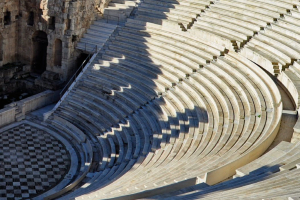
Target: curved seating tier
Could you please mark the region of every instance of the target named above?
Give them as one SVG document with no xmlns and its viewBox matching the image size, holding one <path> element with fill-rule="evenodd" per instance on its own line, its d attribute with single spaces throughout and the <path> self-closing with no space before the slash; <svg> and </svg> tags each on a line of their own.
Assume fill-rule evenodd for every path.
<svg viewBox="0 0 300 200">
<path fill-rule="evenodd" d="M 280 127 L 283 110 L 281 95 L 275 81 L 280 80 L 287 89 L 298 110 L 299 107 L 299 73 L 300 45 L 299 26 L 300 14 L 298 10 L 299 4 L 298 0 L 220 0 L 216 1 L 200 0 L 144 0 L 134 12 L 135 16 L 127 19 L 125 26 L 119 26 L 101 51 L 95 56 L 67 96 L 46 123 L 48 127 L 61 133 L 76 146 L 82 160 L 78 174 L 83 174 L 86 178 L 80 181 L 76 189 L 68 193 L 59 199 L 133 199 L 149 197 L 177 199 L 218 198 L 227 199 L 247 197 L 256 198 L 287 197 L 293 192 L 296 196 L 300 193 L 296 189 L 300 184 L 296 179 L 300 172 L 296 168 L 299 161 L 299 144 L 283 142 L 262 156 L 274 140 Z M 294 129 L 295 139 L 300 134 L 299 121 Z M 88 141 L 91 147 L 86 147 Z"/>
<path fill-rule="evenodd" d="M 263 67 L 272 74 L 276 75 L 293 63 L 294 61 L 299 59 L 298 36 L 297 29 L 299 29 L 296 24 L 299 22 L 298 7 L 299 2 L 268 1 L 220 0 L 209 6 L 197 19 L 190 32 L 204 35 L 209 39 L 230 49 L 232 48 L 237 51 L 241 51 L 243 55 Z"/>
<path fill-rule="evenodd" d="M 215 1 L 203 0 L 199 1 L 195 1 L 179 0 L 181 1 L 173 0 L 165 0 L 161 1 L 153 0 L 145 0 L 138 8 L 138 15 L 137 19 L 151 22 L 160 24 L 164 19 L 175 24 L 181 24 L 185 27 L 189 27 L 196 19 L 197 16 L 199 16 L 200 12 L 208 7 L 208 6 Z"/>
<path fill-rule="evenodd" d="M 51 199 L 56 198 L 73 189 L 86 178 L 87 175 L 93 166 L 93 162 L 95 161 L 94 157 L 97 157 L 98 152 L 96 151 L 94 154 L 94 144 L 92 140 L 88 139 L 89 136 L 85 135 L 85 133 L 80 130 L 80 126 L 76 126 L 71 122 L 68 121 L 62 117 L 54 113 L 51 118 L 45 124 L 49 130 L 53 131 L 60 135 L 64 138 L 71 144 L 75 151 L 72 154 L 72 162 L 78 162 L 78 167 L 73 166 L 70 170 L 70 173 L 66 175 L 64 179 L 60 184 L 38 197 L 44 199 Z M 76 156 L 78 160 L 73 160 Z"/>
<path fill-rule="evenodd" d="M 208 199 L 216 199 L 220 198 L 224 199 L 247 198 L 255 199 L 259 198 L 276 199 L 286 199 L 291 196 L 297 196 L 298 192 L 296 188 L 299 187 L 299 182 L 296 180 L 299 175 L 298 163 L 300 162 L 299 152 L 299 143 L 293 144 L 286 142 L 281 142 L 281 143 L 258 159 L 237 170 L 237 176 L 233 179 L 210 187 L 200 186 L 195 186 L 187 188 L 171 193 L 154 197 L 157 199 L 199 199 L 203 198 Z"/>
<path fill-rule="evenodd" d="M 276 135 L 280 122 L 282 106 L 279 92 L 276 86 L 266 74 L 252 63 L 238 54 L 227 50 L 222 46 L 213 44 L 187 32 L 172 31 L 159 25 L 145 24 L 141 21 L 132 19 L 127 22 L 125 27 L 120 27 L 118 33 L 110 43 L 104 54 L 98 55 L 54 114 L 60 116 L 84 129 L 89 136 L 94 139 L 101 158 L 89 180 L 81 184 L 80 188 L 62 198 L 84 199 L 122 197 L 128 195 L 132 198 L 144 197 L 144 190 L 155 192 L 161 188 L 169 185 L 178 184 L 177 188 L 193 185 L 200 181 L 213 185 L 235 174 L 235 169 L 244 165 L 261 155 L 271 143 Z"/>
</svg>

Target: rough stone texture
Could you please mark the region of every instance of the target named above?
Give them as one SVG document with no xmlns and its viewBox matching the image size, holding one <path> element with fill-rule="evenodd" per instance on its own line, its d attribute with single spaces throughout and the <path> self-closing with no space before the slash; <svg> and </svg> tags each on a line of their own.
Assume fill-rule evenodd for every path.
<svg viewBox="0 0 300 200">
<path fill-rule="evenodd" d="M 36 128 L 26 124 L 22 124 L 22 125 L 6 131 L 0 134 L 0 199 L 19 199 L 30 198 L 42 193 L 56 185 L 64 176 L 68 171 L 70 164 L 70 156 L 62 143 L 42 130 Z"/>
<path fill-rule="evenodd" d="M 5 125 L 9 124 L 13 122 L 15 122 L 16 109 L 18 108 L 15 107 L 6 107 L 8 108 L 1 109 L 0 112 L 0 127 L 1 127 Z"/>
<path fill-rule="evenodd" d="M 48 45 L 47 48 L 47 65 L 46 70 L 58 73 L 61 79 L 64 80 L 72 75 L 76 69 L 76 60 L 80 53 L 78 50 L 75 50 L 75 46 L 77 42 L 82 36 L 91 23 L 93 19 L 95 19 L 98 13 L 106 3 L 101 3 L 100 0 L 90 0 L 86 1 L 82 0 L 75 1 L 67 0 L 55 0 L 51 1 L 45 0 L 28 0 L 24 1 L 12 0 L 0 0 L 0 8 L 3 12 L 0 12 L 0 66 L 8 63 L 18 61 L 30 65 L 33 61 L 33 55 L 34 47 L 33 36 L 37 31 L 41 31 L 47 34 Z M 11 20 L 10 25 L 4 25 L 6 12 L 10 12 Z M 55 62 L 55 56 L 61 57 L 61 61 Z M 53 17 L 55 17 L 55 24 L 53 23 Z M 61 66 L 57 65 L 58 62 Z"/>
</svg>

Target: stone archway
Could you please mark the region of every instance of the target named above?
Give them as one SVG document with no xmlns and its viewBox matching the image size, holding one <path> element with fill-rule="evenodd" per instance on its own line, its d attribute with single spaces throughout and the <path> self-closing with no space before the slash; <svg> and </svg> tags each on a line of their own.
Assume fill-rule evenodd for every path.
<svg viewBox="0 0 300 200">
<path fill-rule="evenodd" d="M 62 64 L 62 40 L 58 39 L 55 40 L 54 53 L 54 66 L 61 66 Z"/>
<path fill-rule="evenodd" d="M 36 31 L 33 35 L 32 39 L 33 43 L 32 61 L 31 66 L 32 64 L 32 71 L 36 73 L 41 74 L 46 70 L 47 62 L 47 50 L 48 42 L 47 35 L 45 32 L 41 31 Z"/>
</svg>

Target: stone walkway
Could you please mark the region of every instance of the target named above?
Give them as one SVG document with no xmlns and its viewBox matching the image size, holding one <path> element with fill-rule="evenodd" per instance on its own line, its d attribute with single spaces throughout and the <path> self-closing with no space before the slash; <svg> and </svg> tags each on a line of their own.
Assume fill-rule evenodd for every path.
<svg viewBox="0 0 300 200">
<path fill-rule="evenodd" d="M 63 179 L 64 175 L 68 172 L 71 162 L 69 153 L 61 142 L 54 137 L 43 130 L 37 128 L 25 123 L 17 124 L 13 127 L 10 127 L 6 130 L 0 131 L 0 200 L 9 199 L 21 199 L 34 197 L 54 187 Z"/>
<path fill-rule="evenodd" d="M 278 84 L 277 84 L 282 98 L 283 106 L 283 110 L 288 111 L 290 111 L 290 113 L 283 113 L 282 116 L 280 128 L 278 132 L 276 137 L 273 142 L 270 146 L 265 153 L 266 153 L 272 149 L 276 146 L 282 141 L 292 142 L 291 141 L 291 139 L 293 135 L 293 128 L 297 120 L 297 116 L 296 112 L 294 113 L 292 112 L 296 110 L 296 109 L 291 98 L 288 94 L 289 93 L 282 88 L 285 87 Z"/>
</svg>

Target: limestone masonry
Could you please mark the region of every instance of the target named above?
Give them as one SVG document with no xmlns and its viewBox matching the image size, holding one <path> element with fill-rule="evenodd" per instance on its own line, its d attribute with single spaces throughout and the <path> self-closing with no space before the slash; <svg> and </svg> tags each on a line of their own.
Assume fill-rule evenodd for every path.
<svg viewBox="0 0 300 200">
<path fill-rule="evenodd" d="M 6 1 L 0 0 L 0 60 L 0 101 L 6 101 L 10 92 L 16 94 L 10 103 L 0 110 L 0 200 L 21 199 L 97 200 L 102 199 L 124 200 L 143 199 L 229 199 L 274 199 L 300 200 L 300 0 L 90 0 Z M 31 96 L 30 91 L 40 92 Z"/>
<path fill-rule="evenodd" d="M 25 64 L 31 65 L 31 71 L 36 72 L 41 74 L 45 71 L 57 73 L 61 80 L 65 80 L 74 73 L 76 65 L 76 60 L 81 52 L 75 50 L 75 45 L 85 32 L 97 15 L 97 11 L 103 6 L 99 0 L 80 0 L 76 1 L 66 0 L 53 0 L 49 1 L 43 0 L 0 0 L 0 6 L 1 10 L 0 17 L 0 66 L 13 62 L 21 62 Z"/>
</svg>

